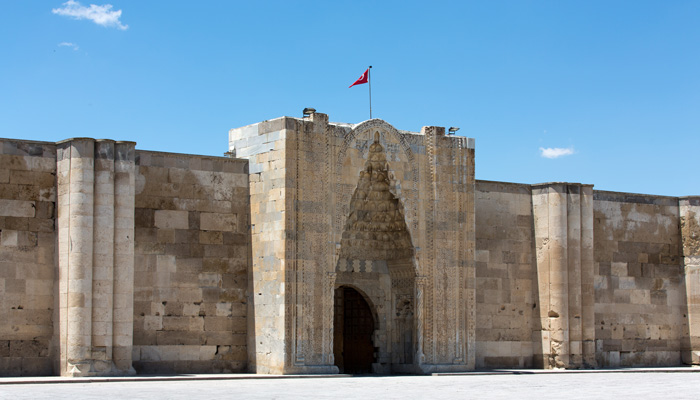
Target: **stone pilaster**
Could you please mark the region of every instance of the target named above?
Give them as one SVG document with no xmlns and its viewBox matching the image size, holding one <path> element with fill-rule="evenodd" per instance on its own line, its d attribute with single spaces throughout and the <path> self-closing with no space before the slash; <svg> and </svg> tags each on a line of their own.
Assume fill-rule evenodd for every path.
<svg viewBox="0 0 700 400">
<path fill-rule="evenodd" d="M 581 249 L 580 254 L 580 266 L 581 264 L 580 277 L 581 309 L 580 320 L 582 344 L 582 366 L 587 367 L 596 367 L 595 354 L 595 294 L 594 281 L 595 277 L 594 260 L 594 225 L 593 202 L 593 185 L 581 185 L 580 190 L 581 233 L 580 245 Z"/>
<path fill-rule="evenodd" d="M 62 376 L 87 376 L 131 373 L 131 359 L 133 300 L 133 199 L 134 143 L 118 144 L 110 140 L 96 140 L 88 138 L 77 138 L 59 142 L 57 152 L 59 272 L 59 303 L 60 371 Z M 131 154 L 125 158 L 115 157 L 119 153 Z M 124 170 L 131 177 L 121 180 Z M 128 334 L 123 324 L 128 320 Z M 120 360 L 118 367 L 113 363 L 116 358 Z"/>
<path fill-rule="evenodd" d="M 124 373 L 135 373 L 132 366 L 133 328 L 134 268 L 134 243 L 135 171 L 135 142 L 115 142 L 114 175 L 114 258 L 114 297 L 113 320 L 113 354 L 112 359 L 117 370 Z"/>
<path fill-rule="evenodd" d="M 565 368 L 569 366 L 569 333 L 568 300 L 567 208 L 565 185 L 561 184 L 551 184 L 533 188 L 533 209 L 535 217 L 535 233 L 537 253 L 537 260 L 538 282 L 540 289 L 540 314 L 542 329 L 542 345 L 543 359 L 545 368 Z"/>
<path fill-rule="evenodd" d="M 94 165 L 94 204 L 93 249 L 93 269 L 92 292 L 93 297 L 92 318 L 92 358 L 96 364 L 95 369 L 102 371 L 109 371 L 111 367 L 113 340 L 112 332 L 113 328 L 114 272 L 114 200 L 115 193 L 114 180 L 114 140 L 99 140 L 94 143 L 95 154 Z"/>
<path fill-rule="evenodd" d="M 94 180 L 94 139 L 78 138 L 59 143 L 57 161 L 58 184 L 59 254 L 59 274 L 60 280 L 59 295 L 61 375 L 68 376 L 84 376 L 93 372 L 91 363 L 92 355 L 92 296 Z"/>
<path fill-rule="evenodd" d="M 594 357 L 593 324 L 593 232 L 592 187 L 588 185 L 561 183 L 534 185 L 532 190 L 535 224 L 535 232 L 541 332 L 540 339 L 544 368 L 576 368 L 592 362 Z"/>
<path fill-rule="evenodd" d="M 696 365 L 700 364 L 700 197 L 684 197 L 679 200 L 679 205 L 681 224 L 681 235 L 683 247 L 683 261 L 685 276 L 685 283 L 687 307 L 687 329 L 681 344 L 682 359 L 683 363 Z"/>
</svg>

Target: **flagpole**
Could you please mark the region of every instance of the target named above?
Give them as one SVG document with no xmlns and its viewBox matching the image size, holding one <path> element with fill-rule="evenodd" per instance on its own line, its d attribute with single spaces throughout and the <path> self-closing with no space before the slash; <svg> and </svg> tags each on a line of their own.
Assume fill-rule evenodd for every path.
<svg viewBox="0 0 700 400">
<path fill-rule="evenodd" d="M 372 115 L 371 96 L 371 70 L 372 66 L 370 65 L 368 69 L 368 74 L 369 92 L 369 105 L 370 115 L 370 119 L 372 119 Z"/>
</svg>

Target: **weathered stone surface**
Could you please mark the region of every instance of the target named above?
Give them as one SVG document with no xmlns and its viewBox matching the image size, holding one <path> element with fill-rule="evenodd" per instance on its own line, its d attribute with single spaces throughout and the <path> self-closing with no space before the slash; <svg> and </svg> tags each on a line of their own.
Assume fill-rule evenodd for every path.
<svg viewBox="0 0 700 400">
<path fill-rule="evenodd" d="M 375 316 L 376 328 L 367 346 L 377 348 L 364 370 L 418 372 L 474 368 L 474 253 L 473 147 L 466 138 L 445 137 L 443 128 L 429 127 L 419 134 L 400 132 L 382 120 L 373 120 L 354 126 L 330 124 L 326 115 L 317 113 L 304 120 L 284 118 L 230 131 L 230 150 L 250 160 L 253 273 L 254 345 L 249 346 L 249 361 L 253 371 L 277 373 L 328 372 L 350 368 L 341 357 L 339 312 L 334 303 L 339 289 L 355 288 L 364 295 Z"/>
<path fill-rule="evenodd" d="M 688 197 L 679 199 L 680 217 L 680 225 L 685 286 L 685 291 L 684 295 L 687 309 L 687 329 L 681 337 L 681 354 L 684 364 L 700 365 L 700 197 Z M 663 290 L 654 290 L 652 294 L 652 304 L 664 304 L 668 297 Z"/>
<path fill-rule="evenodd" d="M 538 299 L 534 256 L 532 246 L 534 239 L 532 211 L 532 195 L 530 185 L 477 181 L 476 186 L 476 332 L 476 366 L 480 368 L 521 367 L 533 367 L 535 344 L 532 339 L 539 325 L 537 310 Z"/>
<path fill-rule="evenodd" d="M 34 218 L 36 211 L 36 206 L 35 202 L 27 201 L 16 200 L 0 199 L 0 216 L 11 217 L 19 217 Z"/>
<path fill-rule="evenodd" d="M 474 180 L 474 140 L 446 135 L 443 127 L 425 127 L 418 133 L 399 131 L 382 120 L 370 120 L 357 125 L 329 123 L 327 115 L 316 113 L 302 119 L 284 117 L 229 131 L 229 151 L 242 159 L 137 151 L 131 142 L 77 138 L 55 144 L 0 139 L 0 322 L 0 375 L 109 375 L 137 370 L 144 373 L 253 372 L 263 373 L 404 372 L 462 371 L 477 368 L 518 367 L 569 368 L 700 364 L 700 199 L 594 191 L 591 185 L 556 183 L 529 185 Z"/>
<path fill-rule="evenodd" d="M 57 147 L 58 237 L 59 303 L 58 316 L 60 325 L 58 332 L 60 347 L 59 373 L 65 376 L 90 376 L 134 373 L 132 365 L 134 273 L 134 143 L 77 138 L 60 142 Z"/>
<path fill-rule="evenodd" d="M 154 227 L 161 229 L 189 229 L 188 212 L 185 210 L 156 210 L 154 214 Z"/>
<path fill-rule="evenodd" d="M 133 313 L 136 358 L 133 364 L 137 371 L 145 373 L 188 373 L 196 370 L 202 372 L 240 372 L 246 370 L 246 357 L 223 357 L 216 349 L 221 346 L 231 346 L 233 337 L 247 336 L 247 300 L 245 294 L 248 284 L 246 270 L 250 240 L 247 235 L 248 207 L 248 183 L 242 167 L 246 161 L 211 157 L 198 157 L 138 151 L 138 164 L 135 218 L 135 234 L 138 239 L 135 244 L 135 291 L 140 294 Z M 243 260 L 243 274 L 237 274 L 235 279 L 229 279 L 239 260 Z M 239 341 L 237 354 L 246 354 L 246 341 Z M 224 239 L 225 235 L 237 235 L 241 238 L 235 243 Z M 200 362 L 212 361 L 208 368 Z M 150 201 L 169 198 L 175 201 Z M 218 201 L 227 206 L 212 205 Z M 237 313 L 235 317 L 231 311 L 235 306 Z"/>
<path fill-rule="evenodd" d="M 56 155 L 56 145 L 52 143 L 25 142 L 0 139 L 0 146 L 0 265 L 0 345 L 0 376 L 23 375 L 48 375 L 53 373 L 52 365 L 57 356 L 58 350 L 52 342 L 54 331 L 54 287 L 57 277 L 54 272 L 56 233 L 54 226 Z"/>
<path fill-rule="evenodd" d="M 654 365 L 678 365 L 681 361 L 681 340 L 687 316 L 687 308 L 683 284 L 683 271 L 681 267 L 681 238 L 679 234 L 678 199 L 654 196 L 643 198 L 619 193 L 605 192 L 595 192 L 594 213 L 595 223 L 595 262 L 596 268 L 595 299 L 596 358 L 599 366 L 606 367 Z"/>
</svg>

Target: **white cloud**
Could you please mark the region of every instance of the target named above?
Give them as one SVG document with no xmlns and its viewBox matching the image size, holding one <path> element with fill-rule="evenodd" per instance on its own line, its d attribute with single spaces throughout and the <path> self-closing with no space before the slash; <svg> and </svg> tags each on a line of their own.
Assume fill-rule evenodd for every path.
<svg viewBox="0 0 700 400">
<path fill-rule="evenodd" d="M 62 42 L 57 45 L 60 47 L 70 47 L 75 51 L 79 50 L 79 46 L 73 43 L 69 42 Z"/>
<path fill-rule="evenodd" d="M 119 19 L 120 19 L 122 11 L 120 10 L 112 11 L 112 4 L 98 5 L 90 4 L 89 7 L 83 6 L 79 2 L 72 0 L 68 0 L 67 2 L 63 3 L 61 8 L 52 9 L 52 13 L 73 18 L 78 20 L 85 19 L 90 20 L 99 25 L 107 27 L 115 27 L 122 30 L 126 30 L 129 25 L 123 25 Z"/>
<path fill-rule="evenodd" d="M 541 156 L 545 158 L 549 158 L 551 159 L 569 155 L 574 154 L 574 150 L 573 147 L 565 148 L 544 148 L 540 147 Z"/>
</svg>

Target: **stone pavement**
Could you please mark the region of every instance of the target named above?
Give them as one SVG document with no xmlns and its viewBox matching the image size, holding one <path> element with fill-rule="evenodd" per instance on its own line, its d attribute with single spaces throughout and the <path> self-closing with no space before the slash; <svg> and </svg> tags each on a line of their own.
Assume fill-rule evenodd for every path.
<svg viewBox="0 0 700 400">
<path fill-rule="evenodd" d="M 328 399 L 332 398 L 357 399 L 379 398 L 398 399 L 408 398 L 415 399 L 530 399 L 554 396 L 570 399 L 609 398 L 613 397 L 643 399 L 672 397 L 676 399 L 698 399 L 700 395 L 700 368 L 649 368 L 645 369 L 568 371 L 510 370 L 485 371 L 461 374 L 443 374 L 428 376 L 323 376 L 215 375 L 141 376 L 129 378 L 63 378 L 53 377 L 31 378 L 0 378 L 0 399 L 50 398 L 55 399 L 125 398 L 144 399 L 208 399 L 217 397 L 255 399 Z"/>
</svg>

